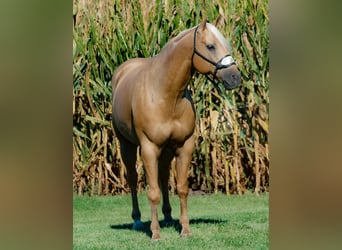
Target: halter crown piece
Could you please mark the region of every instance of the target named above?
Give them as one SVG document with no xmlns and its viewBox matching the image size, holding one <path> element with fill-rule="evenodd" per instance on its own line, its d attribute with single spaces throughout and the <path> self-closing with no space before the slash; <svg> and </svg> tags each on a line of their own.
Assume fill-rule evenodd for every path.
<svg viewBox="0 0 342 250">
<path fill-rule="evenodd" d="M 205 75 L 209 80 L 215 84 L 215 80 L 216 74 L 218 70 L 231 67 L 232 65 L 236 65 L 236 64 L 233 58 L 228 54 L 223 57 L 216 63 L 207 58 L 199 52 L 196 48 L 196 41 L 197 31 L 199 27 L 200 26 L 197 26 L 194 33 L 194 50 L 192 56 L 192 61 L 193 63 L 193 58 L 195 54 L 199 56 L 206 61 L 211 64 L 215 66 L 215 70 L 213 76 L 213 78 L 210 78 L 207 73 Z"/>
</svg>

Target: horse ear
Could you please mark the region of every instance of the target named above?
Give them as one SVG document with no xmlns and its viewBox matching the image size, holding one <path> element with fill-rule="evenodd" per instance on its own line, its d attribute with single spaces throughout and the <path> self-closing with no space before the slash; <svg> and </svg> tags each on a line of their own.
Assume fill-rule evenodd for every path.
<svg viewBox="0 0 342 250">
<path fill-rule="evenodd" d="M 203 21 L 200 26 L 201 26 L 201 29 L 204 30 L 205 30 L 207 21 L 207 20 L 206 16 Z"/>
<path fill-rule="evenodd" d="M 220 20 L 220 16 L 215 20 L 214 21 L 212 24 L 213 24 L 216 28 Z"/>
<path fill-rule="evenodd" d="M 220 26 L 218 25 L 224 26 L 226 24 L 224 16 L 220 14 L 216 19 L 216 20 L 213 21 L 213 25 L 216 27 Z"/>
</svg>

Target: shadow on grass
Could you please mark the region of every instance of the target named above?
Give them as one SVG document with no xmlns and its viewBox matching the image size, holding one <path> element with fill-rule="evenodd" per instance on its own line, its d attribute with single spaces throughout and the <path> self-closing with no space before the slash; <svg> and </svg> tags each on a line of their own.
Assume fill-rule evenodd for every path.
<svg viewBox="0 0 342 250">
<path fill-rule="evenodd" d="M 190 227 L 191 229 L 191 225 L 198 224 L 219 224 L 228 222 L 226 220 L 212 219 L 205 219 L 199 218 L 197 219 L 191 219 L 190 222 Z M 166 224 L 164 221 L 159 221 L 160 226 L 161 228 L 172 227 L 180 234 L 182 228 L 179 222 L 179 220 L 175 219 L 173 221 L 173 225 Z M 111 230 L 112 229 L 119 230 L 132 230 L 133 224 L 134 223 L 128 223 L 124 224 L 110 225 Z M 150 229 L 150 225 L 151 221 L 145 221 L 147 222 L 142 222 L 143 226 L 143 228 L 139 230 L 137 230 L 137 232 L 141 232 L 146 234 L 148 237 L 152 237 L 152 233 Z"/>
</svg>

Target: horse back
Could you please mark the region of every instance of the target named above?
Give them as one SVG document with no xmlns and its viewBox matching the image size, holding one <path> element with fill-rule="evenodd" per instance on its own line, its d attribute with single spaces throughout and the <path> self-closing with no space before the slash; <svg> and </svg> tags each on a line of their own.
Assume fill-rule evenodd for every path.
<svg viewBox="0 0 342 250">
<path fill-rule="evenodd" d="M 112 85 L 113 95 L 115 92 L 115 90 L 120 83 L 122 82 L 125 84 L 134 84 L 134 77 L 137 77 L 137 75 L 145 66 L 148 59 L 146 58 L 135 58 L 127 61 L 120 65 L 114 72 L 112 79 Z"/>
</svg>

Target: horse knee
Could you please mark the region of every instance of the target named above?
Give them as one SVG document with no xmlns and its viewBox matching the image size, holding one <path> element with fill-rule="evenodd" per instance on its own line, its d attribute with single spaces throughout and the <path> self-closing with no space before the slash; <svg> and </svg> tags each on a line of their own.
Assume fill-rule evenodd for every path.
<svg viewBox="0 0 342 250">
<path fill-rule="evenodd" d="M 149 201 L 153 204 L 159 204 L 160 200 L 160 190 L 156 188 L 157 189 L 150 189 L 148 193 L 148 197 Z"/>
<path fill-rule="evenodd" d="M 187 185 L 177 185 L 177 192 L 180 197 L 187 197 L 189 192 L 189 190 Z"/>
</svg>

